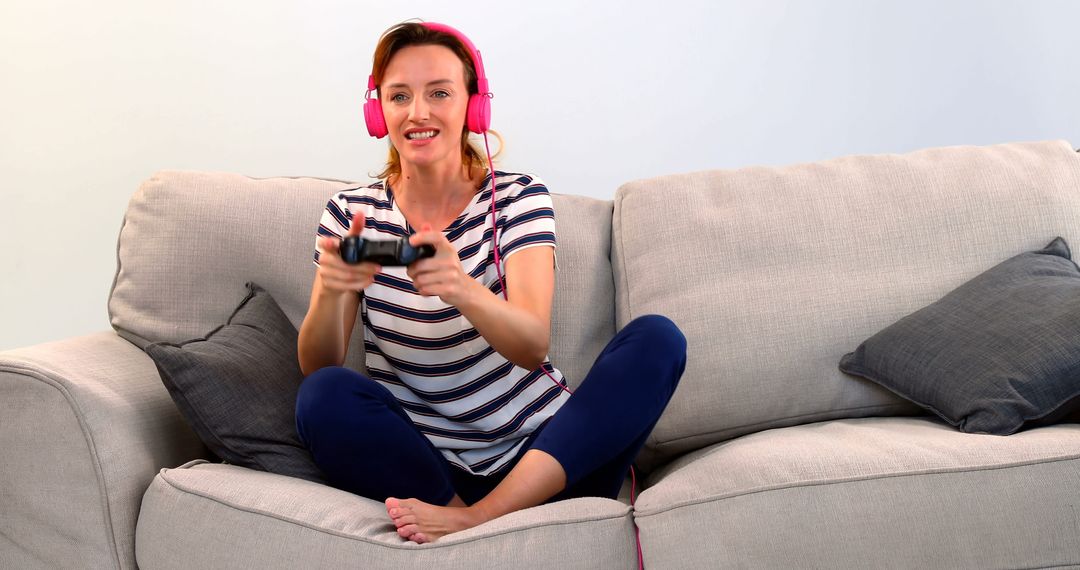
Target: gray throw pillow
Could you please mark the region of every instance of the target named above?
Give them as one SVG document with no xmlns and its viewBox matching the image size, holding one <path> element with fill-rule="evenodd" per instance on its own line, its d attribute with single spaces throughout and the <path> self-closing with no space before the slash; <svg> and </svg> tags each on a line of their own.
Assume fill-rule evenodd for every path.
<svg viewBox="0 0 1080 570">
<path fill-rule="evenodd" d="M 295 406 L 297 393 L 303 378 L 297 359 L 297 331 L 268 292 L 253 283 L 247 283 L 248 293 L 226 322 L 203 337 L 176 344 L 159 342 L 147 345 L 144 350 L 155 362 L 163 382 L 185 419 L 210 450 L 222 459 L 231 464 L 323 483 L 325 479 L 298 437 L 295 426 Z"/>
<path fill-rule="evenodd" d="M 841 357 L 840 371 L 869 379 L 932 412 L 964 432 L 1006 435 L 1027 427 L 1059 421 L 1080 405 L 1080 270 L 1070 258 L 1070 249 L 1060 236 L 1043 249 L 1017 255 L 975 277 L 932 304 L 905 317 L 863 342 L 855 351 Z"/>
</svg>

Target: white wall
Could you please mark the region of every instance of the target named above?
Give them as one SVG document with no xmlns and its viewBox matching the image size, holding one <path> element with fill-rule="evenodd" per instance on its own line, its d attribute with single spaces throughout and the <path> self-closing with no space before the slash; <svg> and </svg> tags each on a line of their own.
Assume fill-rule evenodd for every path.
<svg viewBox="0 0 1080 570">
<path fill-rule="evenodd" d="M 509 141 L 502 167 L 539 173 L 553 191 L 608 198 L 626 180 L 692 170 L 809 161 L 856 153 L 902 152 L 930 146 L 1065 138 L 1080 146 L 1080 38 L 1080 3 L 1061 1 L 699 1 L 390 2 L 245 0 L 185 2 L 6 0 L 0 6 L 0 300 L 0 350 L 107 329 L 106 299 L 115 269 L 115 242 L 127 201 L 141 180 L 161 168 L 234 171 L 255 176 L 308 175 L 360 179 L 382 164 L 386 144 L 367 137 L 359 109 L 378 33 L 398 21 L 414 17 L 451 24 L 468 34 L 483 53 L 494 93 L 493 124 Z"/>
</svg>

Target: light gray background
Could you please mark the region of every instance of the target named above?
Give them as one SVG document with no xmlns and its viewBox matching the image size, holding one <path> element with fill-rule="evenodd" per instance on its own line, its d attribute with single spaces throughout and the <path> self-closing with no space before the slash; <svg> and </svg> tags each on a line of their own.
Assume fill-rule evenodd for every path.
<svg viewBox="0 0 1080 570">
<path fill-rule="evenodd" d="M 386 143 L 366 136 L 360 106 L 378 34 L 395 22 L 416 17 L 448 23 L 466 32 L 482 51 L 494 93 L 492 125 L 508 139 L 500 168 L 538 173 L 553 191 L 611 198 L 620 183 L 633 179 L 702 169 L 787 164 L 852 154 L 904 152 L 930 146 L 993 143 L 1064 138 L 1080 146 L 1080 1 L 691 1 L 395 2 L 238 0 L 185 2 L 6 0 L 0 4 L 0 284 L 0 350 L 107 329 L 106 299 L 115 268 L 115 244 L 126 203 L 139 182 L 158 169 L 222 170 L 255 176 L 300 175 L 363 179 L 385 160 Z"/>
</svg>

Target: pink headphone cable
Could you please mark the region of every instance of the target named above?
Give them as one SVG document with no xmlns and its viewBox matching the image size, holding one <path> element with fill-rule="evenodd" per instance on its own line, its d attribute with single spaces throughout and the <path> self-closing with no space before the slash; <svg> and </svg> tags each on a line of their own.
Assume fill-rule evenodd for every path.
<svg viewBox="0 0 1080 570">
<path fill-rule="evenodd" d="M 493 224 L 492 229 L 492 249 L 494 253 L 494 262 L 498 278 L 502 286 L 502 293 L 504 298 L 508 303 L 508 297 L 506 283 L 501 272 L 500 265 L 501 261 L 497 243 L 497 228 L 495 172 L 486 129 L 483 133 L 485 149 L 489 165 L 489 170 L 491 181 L 491 212 Z M 643 556 L 641 546 L 639 529 L 632 516 L 631 520 L 634 527 L 639 570 L 643 570 Z M 631 479 L 631 507 L 634 508 L 636 500 L 635 492 L 636 488 L 636 474 L 632 465 L 630 469 Z M 574 394 L 569 388 L 557 380 L 541 365 L 540 369 L 558 386 L 569 394 Z"/>
</svg>

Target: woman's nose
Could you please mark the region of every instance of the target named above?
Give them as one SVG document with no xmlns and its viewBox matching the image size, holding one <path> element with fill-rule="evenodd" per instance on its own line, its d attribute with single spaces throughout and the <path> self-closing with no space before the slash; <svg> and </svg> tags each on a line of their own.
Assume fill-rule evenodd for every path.
<svg viewBox="0 0 1080 570">
<path fill-rule="evenodd" d="M 413 99 L 410 109 L 409 118 L 414 121 L 420 121 L 428 118 L 429 111 L 429 107 L 426 101 L 425 102 L 421 96 Z"/>
</svg>

